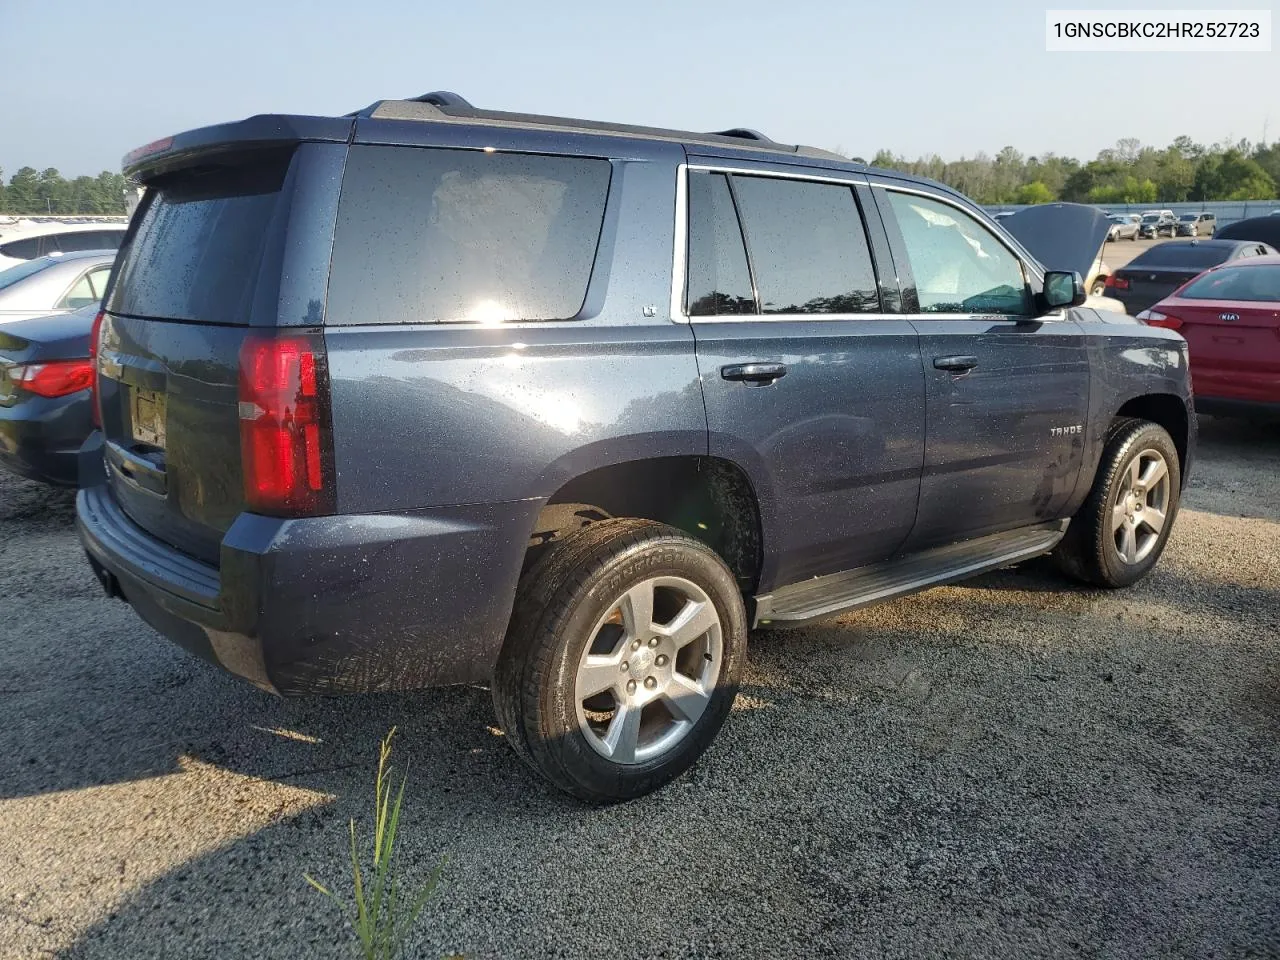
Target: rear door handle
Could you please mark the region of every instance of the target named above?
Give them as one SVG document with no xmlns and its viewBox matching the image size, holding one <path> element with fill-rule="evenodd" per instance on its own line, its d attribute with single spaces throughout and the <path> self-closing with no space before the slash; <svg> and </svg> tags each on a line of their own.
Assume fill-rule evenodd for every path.
<svg viewBox="0 0 1280 960">
<path fill-rule="evenodd" d="M 947 356 L 934 358 L 933 364 L 936 369 L 957 372 L 965 372 L 972 369 L 978 365 L 978 358 L 974 356 Z"/>
<path fill-rule="evenodd" d="M 720 371 L 722 378 L 729 381 L 742 381 L 752 383 L 771 383 L 783 377 L 787 371 L 785 364 L 774 362 L 753 362 L 747 363 L 723 366 Z"/>
</svg>

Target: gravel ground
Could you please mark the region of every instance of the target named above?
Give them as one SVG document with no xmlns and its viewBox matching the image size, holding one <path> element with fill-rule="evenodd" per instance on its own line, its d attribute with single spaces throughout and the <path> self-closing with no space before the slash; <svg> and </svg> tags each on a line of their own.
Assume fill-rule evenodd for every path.
<svg viewBox="0 0 1280 960">
<path fill-rule="evenodd" d="M 343 878 L 347 818 L 367 815 L 377 740 L 395 723 L 411 779 L 402 830 L 404 871 L 418 877 L 447 856 L 443 886 L 413 936 L 409 956 L 528 957 L 1211 957 L 1280 956 L 1280 430 L 1204 420 L 1200 461 L 1167 555 L 1152 576 L 1132 590 L 1111 594 L 1066 586 L 1038 563 L 899 601 L 801 631 L 754 636 L 748 680 L 728 726 L 699 767 L 665 791 L 629 805 L 594 811 L 551 793 L 520 765 L 493 729 L 487 691 L 469 688 L 340 700 L 283 702 L 258 693 L 169 646 L 118 603 L 103 600 L 75 544 L 69 495 L 0 478 L 0 569 L 4 570 L 0 647 L 0 950 L 5 957 L 354 957 L 348 934 L 331 904 L 303 884 L 303 869 L 335 883 Z"/>
</svg>

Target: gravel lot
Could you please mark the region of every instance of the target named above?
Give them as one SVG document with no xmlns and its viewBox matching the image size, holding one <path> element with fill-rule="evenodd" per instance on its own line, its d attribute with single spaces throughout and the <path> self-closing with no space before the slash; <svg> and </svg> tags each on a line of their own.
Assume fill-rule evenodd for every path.
<svg viewBox="0 0 1280 960">
<path fill-rule="evenodd" d="M 444 885 L 413 937 L 411 957 L 579 957 L 1280 956 L 1280 430 L 1204 419 L 1200 460 L 1167 556 L 1149 580 L 1124 593 L 1070 588 L 1037 564 L 917 596 L 801 631 L 754 636 L 747 686 L 721 738 L 694 772 L 660 794 L 611 810 L 586 809 L 543 788 L 494 734 L 487 690 L 466 688 L 344 700 L 284 702 L 260 694 L 169 646 L 118 603 L 103 600 L 75 544 L 70 495 L 0 477 L 0 758 L 0 953 L 7 957 L 354 957 L 334 908 L 302 883 L 302 870 L 342 881 L 346 819 L 366 816 L 377 740 L 395 723 L 411 779 L 402 831 L 404 870 L 419 877 L 447 855 Z"/>
</svg>

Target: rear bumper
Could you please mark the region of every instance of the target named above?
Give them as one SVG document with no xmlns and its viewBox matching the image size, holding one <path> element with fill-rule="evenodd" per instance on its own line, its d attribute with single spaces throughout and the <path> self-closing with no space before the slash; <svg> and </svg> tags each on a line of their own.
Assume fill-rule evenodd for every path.
<svg viewBox="0 0 1280 960">
<path fill-rule="evenodd" d="M 223 538 L 219 567 L 203 564 L 151 537 L 122 512 L 108 488 L 102 484 L 81 490 L 77 499 L 77 530 L 94 570 L 109 594 L 124 597 L 147 623 L 180 646 L 268 691 L 286 695 L 329 694 L 415 688 L 488 679 L 504 637 L 527 540 L 539 504 L 535 501 L 435 509 L 395 515 L 363 515 L 283 520 L 242 513 Z"/>
<path fill-rule="evenodd" d="M 88 392 L 69 397 L 52 399 L 33 397 L 11 407 L 0 407 L 0 465 L 28 479 L 59 485 L 74 486 L 77 481 L 77 452 L 92 429 Z"/>
</svg>

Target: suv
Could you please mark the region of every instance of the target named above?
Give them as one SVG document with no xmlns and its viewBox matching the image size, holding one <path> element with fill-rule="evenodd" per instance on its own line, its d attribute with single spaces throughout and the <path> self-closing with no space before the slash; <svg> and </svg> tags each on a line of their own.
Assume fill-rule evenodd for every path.
<svg viewBox="0 0 1280 960">
<path fill-rule="evenodd" d="M 126 157 L 125 174 L 146 184 L 96 327 L 98 431 L 83 448 L 77 529 L 101 584 L 174 642 L 268 691 L 285 695 L 342 693 L 488 681 L 509 744 L 555 785 L 593 803 L 637 797 L 690 767 L 722 726 L 741 680 L 750 628 L 791 627 L 1051 552 L 1070 575 L 1107 588 L 1131 584 L 1152 569 L 1169 536 L 1195 442 L 1185 342 L 1175 333 L 1086 308 L 1078 272 L 1053 272 L 966 198 L 943 186 L 741 130 L 703 134 L 476 110 L 451 93 L 383 102 L 342 118 L 266 116 L 176 135 Z M 1108 227 L 1100 211 L 1067 205 L 1099 225 L 1089 262 Z"/>
<path fill-rule="evenodd" d="M 1201 235 L 1212 236 L 1216 229 L 1216 216 L 1213 212 L 1185 213 L 1178 219 L 1177 235 L 1196 237 Z"/>
<path fill-rule="evenodd" d="M 1139 238 L 1144 239 L 1158 239 L 1162 234 L 1173 238 L 1176 234 L 1178 226 L 1178 220 L 1171 213 L 1155 212 L 1150 212 L 1142 215 L 1139 227 Z"/>
</svg>

